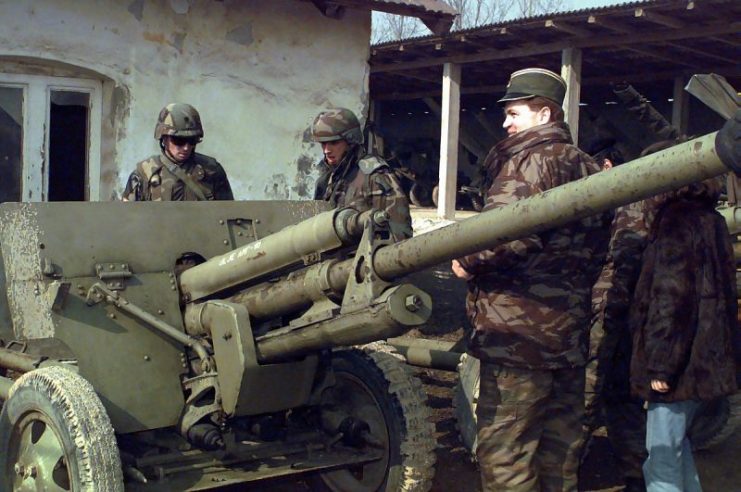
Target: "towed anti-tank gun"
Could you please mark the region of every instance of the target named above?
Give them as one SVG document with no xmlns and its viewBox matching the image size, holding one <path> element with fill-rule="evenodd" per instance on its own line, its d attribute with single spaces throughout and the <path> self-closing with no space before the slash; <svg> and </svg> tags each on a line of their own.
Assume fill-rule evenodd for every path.
<svg viewBox="0 0 741 492">
<path fill-rule="evenodd" d="M 406 274 L 724 172 L 738 162 L 738 150 L 719 159 L 713 134 L 575 183 L 570 184 L 407 241 L 391 244 L 383 212 L 321 211 L 323 204 L 312 202 L 3 204 L 0 208 L 0 226 L 6 294 L 1 305 L 0 397 L 5 401 L 0 419 L 0 489 L 70 490 L 202 490 L 227 484 L 302 473 L 332 490 L 428 490 L 431 484 L 434 444 L 420 385 L 393 355 L 377 347 L 341 348 L 396 336 L 428 319 L 431 303 L 428 295 L 411 285 L 395 282 Z"/>
</svg>

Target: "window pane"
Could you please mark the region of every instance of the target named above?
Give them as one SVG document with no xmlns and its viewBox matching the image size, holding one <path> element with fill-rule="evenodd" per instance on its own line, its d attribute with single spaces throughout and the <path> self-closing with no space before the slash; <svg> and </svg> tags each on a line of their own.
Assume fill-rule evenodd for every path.
<svg viewBox="0 0 741 492">
<path fill-rule="evenodd" d="M 86 197 L 86 186 L 88 146 L 88 122 L 90 97 L 88 93 L 80 92 L 51 90 L 49 145 L 49 176 L 48 199 L 52 201 L 84 201 Z"/>
<path fill-rule="evenodd" d="M 21 201 L 21 176 L 23 133 L 23 88 L 0 87 L 0 171 L 2 178 L 0 182 L 0 202 Z"/>
</svg>

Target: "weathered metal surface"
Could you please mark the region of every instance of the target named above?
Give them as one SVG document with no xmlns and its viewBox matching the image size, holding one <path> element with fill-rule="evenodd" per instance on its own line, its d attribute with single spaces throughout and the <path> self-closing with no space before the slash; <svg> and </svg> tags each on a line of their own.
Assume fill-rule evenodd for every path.
<svg viewBox="0 0 741 492">
<path fill-rule="evenodd" d="M 320 254 L 341 247 L 344 238 L 352 239 L 342 218 L 348 221 L 359 214 L 351 210 L 349 215 L 333 210 L 325 212 L 266 237 L 260 238 L 246 245 L 212 259 L 208 262 L 194 267 L 183 273 L 180 280 L 180 287 L 185 296 L 191 302 L 250 280 L 275 273 L 308 257 L 318 259 Z"/>
<path fill-rule="evenodd" d="M 0 376 L 0 401 L 8 400 L 10 389 L 14 382 L 13 380 L 5 377 Z"/>
<path fill-rule="evenodd" d="M 92 286 L 101 281 L 94 266 L 127 264 L 132 276 L 119 279 L 126 284 L 125 297 L 135 306 L 180 332 L 184 332 L 179 292 L 173 269 L 177 259 L 185 252 L 193 252 L 208 258 L 218 256 L 247 242 L 234 234 L 236 221 L 252 222 L 255 238 L 267 236 L 291 224 L 313 216 L 327 208 L 323 203 L 309 202 L 115 203 L 7 203 L 0 206 L 0 241 L 6 264 L 8 306 L 14 322 L 15 336 L 20 339 L 56 338 L 68 346 L 78 361 L 80 374 L 91 382 L 98 392 L 117 431 L 123 433 L 175 425 L 184 406 L 180 377 L 186 370 L 183 345 L 107 302 L 89 306 L 87 295 Z M 59 283 L 70 283 L 66 296 Z"/>
<path fill-rule="evenodd" d="M 392 279 L 428 268 L 442 262 L 496 246 L 527 235 L 547 230 L 583 217 L 592 215 L 697 181 L 720 175 L 728 171 L 715 152 L 713 133 L 622 165 L 606 173 L 601 173 L 548 191 L 510 205 L 487 211 L 467 219 L 377 250 L 372 260 L 376 273 L 386 279 Z M 302 287 L 308 274 L 303 270 L 282 281 L 249 288 L 232 297 L 232 301 L 243 303 L 253 316 L 268 318 L 296 310 L 311 303 L 311 296 Z M 330 265 L 327 274 L 329 288 L 338 293 L 343 292 L 351 271 L 351 259 Z"/>
<path fill-rule="evenodd" d="M 376 270 L 383 278 L 393 278 L 429 267 L 441 262 L 494 247 L 526 235 L 544 231 L 576 220 L 666 191 L 728 172 L 726 167 L 717 156 L 714 143 L 716 134 L 712 133 L 620 166 L 607 173 L 601 173 L 564 185 L 510 205 L 485 212 L 471 218 L 379 250 L 373 259 Z"/>
<path fill-rule="evenodd" d="M 406 358 L 408 364 L 416 366 L 455 371 L 460 360 L 463 350 L 457 350 L 458 342 L 451 342 L 416 338 L 399 337 L 387 339 L 387 342 L 393 346 L 396 350 Z"/>
<path fill-rule="evenodd" d="M 307 354 L 322 349 L 340 346 L 358 345 L 401 335 L 411 327 L 423 323 L 429 316 L 432 301 L 427 294 L 408 284 L 403 284 L 386 290 L 369 309 L 344 314 L 339 312 L 329 313 L 327 318 L 295 329 L 288 327 L 270 332 L 256 339 L 258 359 L 265 362 L 276 361 Z M 415 306 L 410 305 L 410 297 L 415 297 Z"/>
</svg>

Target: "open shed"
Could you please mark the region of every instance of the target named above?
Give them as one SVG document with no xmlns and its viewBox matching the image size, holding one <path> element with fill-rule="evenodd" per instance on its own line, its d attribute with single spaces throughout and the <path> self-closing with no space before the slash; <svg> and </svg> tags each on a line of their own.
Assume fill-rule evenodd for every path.
<svg viewBox="0 0 741 492">
<path fill-rule="evenodd" d="M 719 127 L 723 121 L 682 89 L 694 73 L 718 73 L 738 89 L 741 84 L 741 3 L 733 0 L 654 0 L 519 19 L 454 32 L 380 44 L 372 47 L 370 84 L 373 120 L 377 131 L 391 148 L 401 146 L 406 153 L 410 149 L 425 156 L 428 167 L 439 167 L 440 197 L 438 210 L 441 216 L 451 216 L 454 203 L 459 158 L 463 175 L 474 173 L 476 161 L 504 134 L 501 129 L 502 115 L 496 101 L 504 91 L 510 72 L 530 66 L 547 68 L 562 73 L 569 85 L 565 107 L 566 118 L 577 141 L 583 143 L 605 131 L 624 143 L 630 158 L 652 140 L 618 106 L 610 85 L 624 81 L 633 85 L 680 131 L 691 135 L 706 133 Z"/>
</svg>

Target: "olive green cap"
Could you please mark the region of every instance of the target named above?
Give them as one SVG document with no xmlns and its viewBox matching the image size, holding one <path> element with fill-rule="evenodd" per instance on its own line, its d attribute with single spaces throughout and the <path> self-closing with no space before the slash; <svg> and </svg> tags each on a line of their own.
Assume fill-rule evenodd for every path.
<svg viewBox="0 0 741 492">
<path fill-rule="evenodd" d="M 497 103 L 505 103 L 511 101 L 529 99 L 538 96 L 542 96 L 562 105 L 565 97 L 566 89 L 566 84 L 563 78 L 557 74 L 549 70 L 540 68 L 527 68 L 512 73 L 505 94 Z"/>
</svg>

